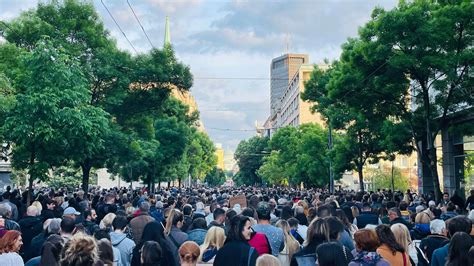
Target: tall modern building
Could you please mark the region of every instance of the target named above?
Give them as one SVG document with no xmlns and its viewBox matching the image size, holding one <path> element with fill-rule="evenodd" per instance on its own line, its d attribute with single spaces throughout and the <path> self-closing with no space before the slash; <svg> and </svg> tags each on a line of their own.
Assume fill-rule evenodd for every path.
<svg viewBox="0 0 474 266">
<path fill-rule="evenodd" d="M 298 70 L 302 64 L 307 64 L 309 59 L 307 54 L 286 54 L 279 57 L 273 59 L 271 63 L 270 74 L 271 79 L 270 90 L 270 106 L 271 104 L 270 116 L 273 117 L 278 111 L 281 105 L 281 100 L 285 91 L 287 88 L 290 81 L 294 75 Z"/>
</svg>

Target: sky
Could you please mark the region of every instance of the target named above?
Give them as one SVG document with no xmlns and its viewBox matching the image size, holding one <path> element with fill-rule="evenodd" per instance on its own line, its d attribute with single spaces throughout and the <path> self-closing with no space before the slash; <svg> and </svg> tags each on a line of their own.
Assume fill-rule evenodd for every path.
<svg viewBox="0 0 474 266">
<path fill-rule="evenodd" d="M 364 25 L 370 18 L 372 10 L 377 6 L 386 9 L 391 9 L 397 4 L 397 0 L 253 0 L 246 1 L 208 0 L 128 0 L 150 39 L 150 44 L 128 5 L 126 0 L 93 0 L 94 5 L 101 18 L 120 48 L 135 54 L 134 50 L 120 31 L 106 10 L 106 6 L 139 54 L 150 50 L 152 46 L 163 47 L 165 17 L 169 15 L 171 41 L 179 60 L 190 67 L 194 77 L 194 84 L 191 91 L 197 103 L 201 118 L 208 134 L 215 143 L 221 143 L 226 152 L 234 151 L 240 141 L 256 135 L 255 123 L 263 124 L 270 113 L 270 63 L 272 59 L 288 52 L 309 54 L 310 63 L 322 63 L 324 59 L 333 60 L 339 57 L 342 45 L 348 38 L 357 36 L 358 28 Z M 0 0 L 0 20 L 12 20 L 23 11 L 36 7 L 38 0 Z"/>
</svg>

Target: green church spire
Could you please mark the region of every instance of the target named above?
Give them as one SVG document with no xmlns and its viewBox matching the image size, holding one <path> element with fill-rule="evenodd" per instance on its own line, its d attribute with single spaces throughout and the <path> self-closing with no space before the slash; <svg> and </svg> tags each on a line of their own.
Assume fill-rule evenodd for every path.
<svg viewBox="0 0 474 266">
<path fill-rule="evenodd" d="M 164 43 L 163 47 L 166 48 L 167 46 L 171 46 L 170 30 L 169 27 L 169 17 L 167 16 L 166 15 L 165 30 Z"/>
</svg>

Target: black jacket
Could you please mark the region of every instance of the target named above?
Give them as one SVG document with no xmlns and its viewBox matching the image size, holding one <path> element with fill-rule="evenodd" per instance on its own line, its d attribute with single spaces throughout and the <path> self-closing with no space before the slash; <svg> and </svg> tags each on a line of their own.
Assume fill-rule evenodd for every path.
<svg viewBox="0 0 474 266">
<path fill-rule="evenodd" d="M 21 253 L 22 253 L 29 249 L 30 244 L 32 239 L 43 231 L 43 221 L 41 216 L 37 216 L 33 217 L 31 216 L 27 216 L 19 221 L 19 223 L 22 235 L 23 242 L 23 246 L 21 248 Z"/>
<path fill-rule="evenodd" d="M 378 225 L 379 218 L 378 215 L 372 212 L 366 212 L 364 211 L 360 213 L 360 215 L 356 217 L 357 221 L 357 227 L 361 229 L 365 228 L 365 227 L 367 224 Z"/>
<path fill-rule="evenodd" d="M 258 257 L 257 249 L 251 247 L 247 242 L 241 241 L 231 241 L 226 243 L 225 243 L 223 247 L 218 251 L 213 264 L 215 266 L 248 266 L 246 265 L 254 266 Z"/>
</svg>

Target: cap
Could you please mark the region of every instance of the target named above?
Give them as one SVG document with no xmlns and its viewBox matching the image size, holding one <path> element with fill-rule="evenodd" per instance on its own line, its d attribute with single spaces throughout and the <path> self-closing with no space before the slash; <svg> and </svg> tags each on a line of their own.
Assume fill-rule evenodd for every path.
<svg viewBox="0 0 474 266">
<path fill-rule="evenodd" d="M 416 207 L 416 213 L 423 212 L 421 211 L 425 210 L 425 207 L 421 205 L 420 205 Z"/>
<path fill-rule="evenodd" d="M 76 211 L 76 209 L 72 207 L 68 207 L 64 210 L 63 215 L 80 215 L 80 212 Z"/>
</svg>

